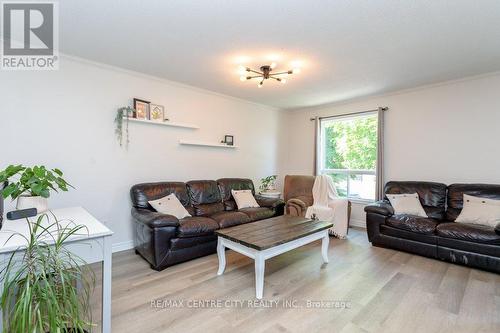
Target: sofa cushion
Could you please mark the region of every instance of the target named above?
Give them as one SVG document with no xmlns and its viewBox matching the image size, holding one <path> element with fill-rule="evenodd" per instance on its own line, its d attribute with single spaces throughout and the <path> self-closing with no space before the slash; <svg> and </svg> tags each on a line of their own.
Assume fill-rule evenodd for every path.
<svg viewBox="0 0 500 333">
<path fill-rule="evenodd" d="M 410 215 L 416 215 L 422 217 L 428 217 L 421 204 L 417 193 L 409 193 L 407 194 L 389 194 L 385 195 L 389 198 L 390 203 L 394 210 L 394 214 L 397 215 L 405 214 Z"/>
<path fill-rule="evenodd" d="M 190 211 L 191 207 L 190 200 L 185 183 L 181 182 L 158 182 L 154 183 L 143 183 L 135 185 L 131 188 L 130 192 L 133 206 L 137 208 L 154 209 L 147 201 L 157 200 L 173 193 L 178 198 L 182 205 Z"/>
<path fill-rule="evenodd" d="M 218 185 L 216 181 L 208 180 L 197 180 L 195 181 L 190 181 L 186 183 L 189 196 L 194 209 L 194 214 L 197 216 L 208 216 L 220 211 L 224 210 Z"/>
<path fill-rule="evenodd" d="M 500 245 L 500 235 L 496 234 L 493 227 L 475 224 L 450 222 L 448 223 L 442 223 L 436 227 L 436 231 L 437 235 L 441 237 L 457 239 L 473 242 L 483 243 L 490 244 L 496 244 Z"/>
<path fill-rule="evenodd" d="M 210 218 L 214 219 L 218 224 L 220 228 L 225 228 L 246 223 L 251 221 L 250 217 L 242 212 L 232 211 L 222 211 L 211 215 Z"/>
<path fill-rule="evenodd" d="M 248 208 L 240 209 L 237 211 L 245 213 L 247 215 L 248 215 L 251 220 L 251 221 L 255 221 L 273 217 L 275 213 L 273 209 L 264 207 L 259 207 L 255 208 Z"/>
<path fill-rule="evenodd" d="M 436 220 L 431 218 L 427 218 L 411 215 L 394 215 L 387 218 L 386 224 L 395 228 L 401 229 L 423 234 L 434 234 L 436 227 L 439 222 Z"/>
<path fill-rule="evenodd" d="M 238 209 L 231 192 L 233 190 L 251 190 L 253 195 L 255 195 L 254 185 L 251 179 L 237 178 L 222 178 L 217 180 L 217 183 L 219 187 L 222 199 L 224 205 L 224 209 L 229 211 Z"/>
<path fill-rule="evenodd" d="M 389 194 L 397 194 L 418 193 L 420 201 L 428 217 L 438 219 L 444 219 L 445 215 L 446 191 L 447 188 L 445 184 L 432 182 L 408 181 L 390 181 L 385 186 L 384 193 Z M 388 200 L 387 195 L 384 200 Z"/>
<path fill-rule="evenodd" d="M 191 215 L 181 203 L 173 193 L 157 200 L 152 200 L 148 203 L 158 212 L 165 214 L 172 215 L 179 219 L 187 217 L 191 217 Z"/>
<path fill-rule="evenodd" d="M 455 221 L 461 211 L 463 207 L 463 195 L 466 194 L 473 196 L 486 198 L 493 199 L 500 199 L 500 185 L 482 184 L 453 184 L 448 186 L 447 205 L 448 203 L 447 214 L 446 219 L 450 221 Z"/>
<path fill-rule="evenodd" d="M 215 230 L 219 229 L 218 223 L 214 220 L 209 218 L 203 217 L 187 217 L 179 220 L 178 237 L 194 237 L 198 236 L 211 235 Z"/>
</svg>

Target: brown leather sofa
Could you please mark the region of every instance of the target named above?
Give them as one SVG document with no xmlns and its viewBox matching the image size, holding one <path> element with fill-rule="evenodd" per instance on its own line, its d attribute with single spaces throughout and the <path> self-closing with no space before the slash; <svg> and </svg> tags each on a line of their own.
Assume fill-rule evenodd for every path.
<svg viewBox="0 0 500 333">
<path fill-rule="evenodd" d="M 365 207 L 368 237 L 372 245 L 396 249 L 446 261 L 479 268 L 500 273 L 500 223 L 495 228 L 481 225 L 454 222 L 460 213 L 463 206 L 463 194 L 494 199 L 500 199 L 500 185 L 476 184 L 454 184 L 447 186 L 445 184 L 428 182 L 401 182 L 391 181 L 385 185 L 385 194 L 418 193 L 423 207 L 429 218 L 406 215 L 394 215 L 394 211 L 387 198 Z"/>
<path fill-rule="evenodd" d="M 131 188 L 132 210 L 132 216 L 135 223 L 135 251 L 148 261 L 153 269 L 160 270 L 175 264 L 216 252 L 217 239 L 214 233 L 215 230 L 272 217 L 283 214 L 284 202 L 280 199 L 272 199 L 255 196 L 260 208 L 249 208 L 238 210 L 235 202 L 231 194 L 231 190 L 249 189 L 255 194 L 254 184 L 250 179 L 230 178 L 215 180 L 196 180 L 185 183 L 181 182 L 166 182 L 137 184 Z M 162 214 L 157 212 L 149 205 L 148 201 L 159 199 L 172 193 L 175 194 L 182 204 L 192 216 L 180 220 L 171 215 Z"/>
</svg>

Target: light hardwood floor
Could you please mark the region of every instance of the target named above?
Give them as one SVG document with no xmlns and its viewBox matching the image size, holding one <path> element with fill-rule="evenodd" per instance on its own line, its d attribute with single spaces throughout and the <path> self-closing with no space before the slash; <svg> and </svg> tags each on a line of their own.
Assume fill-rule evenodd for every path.
<svg viewBox="0 0 500 333">
<path fill-rule="evenodd" d="M 347 240 L 331 239 L 329 251 L 330 264 L 322 264 L 319 241 L 266 261 L 264 300 L 278 301 L 278 307 L 270 308 L 233 307 L 225 308 L 192 308 L 194 300 L 233 300 L 254 301 L 254 261 L 228 250 L 226 272 L 221 276 L 216 275 L 218 262 L 216 254 L 194 260 L 168 268 L 161 272 L 152 271 L 146 262 L 131 250 L 113 254 L 113 283 L 112 318 L 113 332 L 204 332 L 385 332 L 447 332 L 451 333 L 488 332 L 500 332 L 500 275 L 464 267 L 392 250 L 372 247 L 363 230 L 351 229 Z M 343 308 L 307 308 L 307 301 L 346 301 L 351 306 Z M 150 302 L 156 300 L 184 300 L 184 307 L 153 308 Z M 303 308 L 282 307 L 283 300 L 294 301 Z"/>
</svg>

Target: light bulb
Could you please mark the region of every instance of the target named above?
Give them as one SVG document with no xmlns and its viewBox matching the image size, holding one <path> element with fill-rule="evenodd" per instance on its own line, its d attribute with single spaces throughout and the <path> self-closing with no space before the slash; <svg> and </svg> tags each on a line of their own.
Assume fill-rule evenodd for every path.
<svg viewBox="0 0 500 333">
<path fill-rule="evenodd" d="M 243 75 L 247 74 L 247 68 L 243 66 L 239 66 L 238 69 L 238 73 L 239 75 Z"/>
<path fill-rule="evenodd" d="M 287 80 L 283 78 L 279 81 L 283 84 L 284 84 L 288 81 Z"/>
<path fill-rule="evenodd" d="M 302 71 L 301 70 L 300 68 L 296 68 L 292 70 L 293 74 L 298 74 Z"/>
<path fill-rule="evenodd" d="M 263 84 L 263 82 L 261 82 L 258 84 L 258 88 L 262 88 Z"/>
<path fill-rule="evenodd" d="M 240 79 L 240 81 L 245 81 L 248 79 L 244 76 L 241 76 Z"/>
<path fill-rule="evenodd" d="M 272 62 L 270 66 L 271 69 L 273 69 L 278 65 L 274 62 Z"/>
</svg>

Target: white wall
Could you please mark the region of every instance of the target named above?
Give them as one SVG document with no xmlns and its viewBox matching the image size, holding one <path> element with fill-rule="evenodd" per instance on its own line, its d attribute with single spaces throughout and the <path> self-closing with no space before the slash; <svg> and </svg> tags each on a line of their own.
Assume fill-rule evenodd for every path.
<svg viewBox="0 0 500 333">
<path fill-rule="evenodd" d="M 448 184 L 455 182 L 475 182 L 500 183 L 500 72 L 488 75 L 434 85 L 387 95 L 375 97 L 340 105 L 333 105 L 293 111 L 287 115 L 286 125 L 288 132 L 287 142 L 290 148 L 281 167 L 281 174 L 312 174 L 313 168 L 314 127 L 309 118 L 316 115 L 323 116 L 373 109 L 379 106 L 386 106 L 390 108 L 386 115 L 385 138 L 385 180 L 419 180 L 443 182 Z M 353 212 L 353 222 L 357 225 L 364 225 L 365 216 L 363 210 L 364 205 L 355 205 Z"/>
<path fill-rule="evenodd" d="M 0 135 L 1 142 L 0 169 L 11 163 L 40 164 L 63 169 L 67 180 L 77 188 L 66 193 L 56 194 L 49 199 L 52 208 L 76 205 L 82 205 L 115 232 L 113 241 L 115 250 L 129 247 L 133 238 L 130 211 L 129 189 L 134 183 L 152 181 L 185 181 L 193 179 L 216 179 L 222 177 L 248 177 L 256 181 L 262 177 L 276 173 L 282 140 L 281 115 L 282 111 L 191 87 L 73 58 L 62 57 L 59 71 L 1 72 L 0 77 L 1 102 Z M 165 106 L 168 117 L 174 121 L 194 123 L 200 126 L 200 130 L 194 130 L 130 123 L 130 146 L 128 150 L 120 148 L 115 138 L 113 121 L 118 107 L 131 105 L 133 97 L 142 98 Z M 178 139 L 202 140 L 218 143 L 226 133 L 234 135 L 238 149 L 180 146 Z"/>
</svg>

